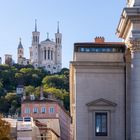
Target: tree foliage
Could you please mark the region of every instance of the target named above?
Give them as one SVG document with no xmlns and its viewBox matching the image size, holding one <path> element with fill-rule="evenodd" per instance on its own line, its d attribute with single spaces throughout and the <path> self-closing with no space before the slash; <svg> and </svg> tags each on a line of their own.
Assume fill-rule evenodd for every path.
<svg viewBox="0 0 140 140">
<path fill-rule="evenodd" d="M 2 115 L 0 115 L 0 140 L 8 140 L 9 139 L 10 131 L 10 123 L 2 119 Z"/>
<path fill-rule="evenodd" d="M 68 77 L 69 73 L 67 72 L 63 73 L 65 74 L 57 75 L 59 74 L 47 76 L 43 78 L 42 82 L 45 88 L 46 87 L 50 88 L 53 87 L 59 89 L 66 89 L 64 90 L 69 91 L 69 75 Z"/>
<path fill-rule="evenodd" d="M 62 69 L 61 72 L 60 72 L 56 74 L 50 74 L 42 68 L 40 68 L 34 69 L 33 66 L 29 65 L 25 66 L 24 65 L 14 64 L 13 66 L 9 65 L 0 65 L 0 113 L 8 114 L 8 113 L 12 114 L 17 113 L 19 112 L 20 108 L 21 101 L 19 96 L 15 94 L 16 90 L 16 87 L 19 85 L 24 85 L 25 87 L 25 91 L 26 95 L 34 94 L 36 98 L 40 96 L 41 88 L 42 87 L 43 87 L 45 95 L 47 98 L 47 94 L 53 94 L 58 99 L 63 100 L 64 104 L 66 109 L 69 109 L 69 69 L 65 68 Z"/>
</svg>

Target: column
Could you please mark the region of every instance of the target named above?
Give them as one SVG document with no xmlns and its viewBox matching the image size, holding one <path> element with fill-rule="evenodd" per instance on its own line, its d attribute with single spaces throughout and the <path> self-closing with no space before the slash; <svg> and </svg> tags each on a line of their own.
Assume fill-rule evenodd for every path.
<svg viewBox="0 0 140 140">
<path fill-rule="evenodd" d="M 132 38 L 131 40 L 130 38 L 131 48 L 130 46 L 131 52 L 131 140 L 140 140 L 140 38 Z"/>
</svg>

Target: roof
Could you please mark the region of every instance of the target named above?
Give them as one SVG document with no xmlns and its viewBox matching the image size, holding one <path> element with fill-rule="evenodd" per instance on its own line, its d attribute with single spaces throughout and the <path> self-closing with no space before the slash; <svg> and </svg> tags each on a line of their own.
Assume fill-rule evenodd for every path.
<svg viewBox="0 0 140 140">
<path fill-rule="evenodd" d="M 24 85 L 18 85 L 17 88 L 24 88 Z"/>
<path fill-rule="evenodd" d="M 43 100 L 37 99 L 33 100 L 27 99 L 22 102 L 25 103 L 33 103 L 38 102 L 38 103 L 51 102 L 57 103 L 58 101 L 54 99 L 52 99 L 44 98 Z"/>
<path fill-rule="evenodd" d="M 74 50 L 75 52 L 79 50 L 78 49 L 79 47 L 90 48 L 96 47 L 94 48 L 99 47 L 97 48 L 103 47 L 118 48 L 120 48 L 125 49 L 126 47 L 125 43 L 121 42 L 104 42 L 100 43 L 92 42 L 77 42 L 79 43 L 74 43 Z"/>
<path fill-rule="evenodd" d="M 48 37 L 45 41 L 51 41 Z"/>
<path fill-rule="evenodd" d="M 116 45 L 125 46 L 125 43 L 123 42 L 104 42 L 100 43 L 92 42 L 78 42 L 73 44 L 76 46 L 79 45 L 90 45 L 94 46 L 99 45 L 101 46 L 108 45 L 112 46 Z"/>
<path fill-rule="evenodd" d="M 50 130 L 58 136 L 60 137 L 60 124 L 59 119 L 36 119 L 36 124 L 41 125 L 46 125 L 47 129 Z"/>
<path fill-rule="evenodd" d="M 20 39 L 18 47 L 18 49 L 21 48 L 23 48 L 21 41 L 21 37 Z"/>
</svg>

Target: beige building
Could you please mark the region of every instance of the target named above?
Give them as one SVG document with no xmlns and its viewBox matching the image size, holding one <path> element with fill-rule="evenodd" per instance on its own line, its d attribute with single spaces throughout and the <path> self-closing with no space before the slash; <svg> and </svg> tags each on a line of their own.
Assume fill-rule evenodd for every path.
<svg viewBox="0 0 140 140">
<path fill-rule="evenodd" d="M 104 38 L 100 37 L 95 38 L 95 42 L 83 43 L 74 43 L 74 53 L 73 60 L 70 64 L 70 90 L 71 108 L 71 112 L 73 123 L 73 132 L 74 140 L 140 140 L 140 74 L 139 76 L 140 68 L 140 0 L 127 0 L 127 7 L 123 10 L 116 34 L 121 38 L 122 38 L 124 43 L 110 42 L 105 42 Z"/>
<path fill-rule="evenodd" d="M 125 111 L 126 113 L 125 106 L 125 66 L 125 61 L 124 57 L 125 47 L 124 43 L 110 42 L 105 42 L 104 38 L 100 37 L 96 37 L 95 42 L 83 43 L 74 43 L 74 57 L 71 63 L 70 68 L 70 73 L 71 77 L 70 82 L 71 112 L 72 117 L 73 121 L 73 130 L 74 140 L 105 140 L 103 139 L 110 140 L 125 140 Z"/>
<path fill-rule="evenodd" d="M 10 138 L 13 140 L 59 140 L 61 139 L 60 132 L 60 123 L 58 119 L 39 119 L 35 121 L 33 121 L 33 118 L 29 117 L 22 117 L 17 119 L 9 118 L 2 118 L 6 121 L 10 123 L 11 130 L 10 131 Z"/>
</svg>

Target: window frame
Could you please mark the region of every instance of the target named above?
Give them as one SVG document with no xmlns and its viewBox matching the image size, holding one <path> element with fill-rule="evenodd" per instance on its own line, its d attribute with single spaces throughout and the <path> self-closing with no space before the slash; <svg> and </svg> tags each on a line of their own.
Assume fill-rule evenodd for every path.
<svg viewBox="0 0 140 140">
<path fill-rule="evenodd" d="M 44 114 L 46 113 L 46 107 L 41 107 L 41 113 Z"/>
<path fill-rule="evenodd" d="M 95 129 L 95 136 L 98 136 L 96 137 L 101 136 L 108 136 L 108 112 L 95 112 L 95 116 L 94 114 L 95 120 L 95 127 L 94 125 Z M 100 131 L 101 132 L 97 132 L 97 121 L 98 121 L 100 120 L 100 124 L 101 122 L 100 126 L 101 124 Z M 105 116 L 105 124 L 103 124 L 103 116 Z M 105 127 L 106 131 L 104 133 L 103 131 L 103 127 L 104 129 L 103 125 L 105 125 Z M 96 117 L 101 117 L 99 119 L 99 120 L 96 120 L 99 118 Z"/>
<path fill-rule="evenodd" d="M 34 114 L 39 112 L 38 109 L 38 107 L 34 107 L 33 110 L 33 112 Z"/>
<path fill-rule="evenodd" d="M 26 106 L 24 114 L 25 113 L 26 114 L 30 114 L 30 109 L 31 108 L 27 107 Z"/>
<path fill-rule="evenodd" d="M 49 109 L 49 113 L 54 113 L 55 111 L 54 107 L 50 107 Z"/>
</svg>

